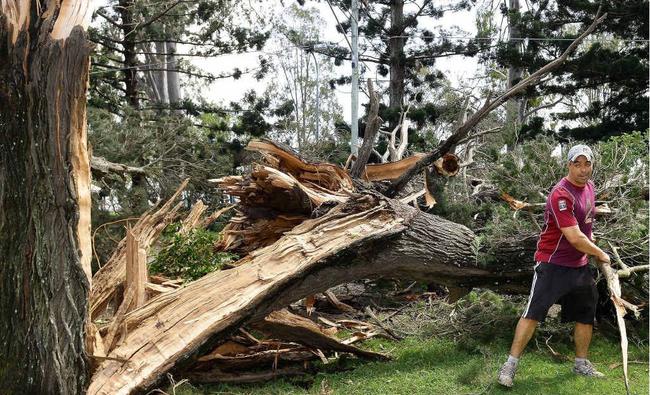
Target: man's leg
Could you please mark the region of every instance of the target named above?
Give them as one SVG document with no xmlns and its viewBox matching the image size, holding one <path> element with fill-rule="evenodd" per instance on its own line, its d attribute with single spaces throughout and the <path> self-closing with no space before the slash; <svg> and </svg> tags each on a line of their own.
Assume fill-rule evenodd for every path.
<svg viewBox="0 0 650 395">
<path fill-rule="evenodd" d="M 592 338 L 593 325 L 576 322 L 574 333 L 575 350 L 575 354 L 576 358 L 581 358 L 585 359 L 587 358 L 589 346 Z"/>
<path fill-rule="evenodd" d="M 535 267 L 530 296 L 525 310 L 516 327 L 508 359 L 502 366 L 498 375 L 498 383 L 507 387 L 512 387 L 514 378 L 517 370 L 518 361 L 526 346 L 532 337 L 539 321 L 544 319 L 550 306 L 559 298 L 558 290 L 553 287 L 558 282 L 554 280 L 556 269 L 554 265 L 538 263 Z"/>
<path fill-rule="evenodd" d="M 522 317 L 520 318 L 516 327 L 514 338 L 511 347 L 510 351 L 510 355 L 516 358 L 519 358 L 534 333 L 538 323 L 538 321 Z"/>
<path fill-rule="evenodd" d="M 574 366 L 573 371 L 577 374 L 592 377 L 604 377 L 604 374 L 598 371 L 587 358 L 589 346 L 591 341 L 593 329 L 593 325 L 576 322 L 574 333 L 574 339 L 576 350 L 575 366 Z"/>
<path fill-rule="evenodd" d="M 517 368 L 518 360 L 526 346 L 532 337 L 539 321 L 522 317 L 520 318 L 516 328 L 514 337 L 508 359 L 501 368 L 498 375 L 498 383 L 507 387 L 512 387 L 514 378 Z"/>
</svg>

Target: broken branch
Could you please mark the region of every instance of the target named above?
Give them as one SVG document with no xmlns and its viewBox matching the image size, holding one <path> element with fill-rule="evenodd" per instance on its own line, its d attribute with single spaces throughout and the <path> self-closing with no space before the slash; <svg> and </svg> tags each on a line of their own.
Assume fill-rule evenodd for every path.
<svg viewBox="0 0 650 395">
<path fill-rule="evenodd" d="M 451 147 L 456 145 L 467 136 L 470 131 L 487 115 L 493 110 L 538 81 L 543 77 L 560 66 L 586 37 L 593 32 L 598 25 L 606 18 L 607 14 L 600 16 L 600 8 L 596 18 L 588 28 L 577 38 L 573 41 L 560 57 L 552 61 L 515 85 L 500 96 L 493 100 L 487 99 L 484 105 L 465 122 L 454 131 L 451 136 L 441 143 L 438 147 L 418 161 L 416 165 L 411 168 L 397 179 L 393 181 L 390 185 L 384 192 L 385 196 L 393 197 L 397 195 L 413 177 L 440 157 L 449 151 Z"/>
</svg>

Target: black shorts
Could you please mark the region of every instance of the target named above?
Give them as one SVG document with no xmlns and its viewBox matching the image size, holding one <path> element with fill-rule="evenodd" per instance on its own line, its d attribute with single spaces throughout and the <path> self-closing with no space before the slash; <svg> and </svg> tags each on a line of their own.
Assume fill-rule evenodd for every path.
<svg viewBox="0 0 650 395">
<path fill-rule="evenodd" d="M 522 317 L 539 321 L 544 321 L 550 307 L 556 303 L 561 303 L 561 318 L 563 322 L 576 322 L 593 325 L 598 295 L 595 282 L 587 264 L 578 268 L 567 267 L 546 263 L 538 263 L 535 267 L 533 281 L 529 298 L 526 308 Z"/>
</svg>

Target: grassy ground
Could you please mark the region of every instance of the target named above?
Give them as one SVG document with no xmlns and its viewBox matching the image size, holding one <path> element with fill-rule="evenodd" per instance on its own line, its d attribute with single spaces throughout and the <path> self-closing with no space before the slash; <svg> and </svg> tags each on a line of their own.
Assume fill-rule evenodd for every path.
<svg viewBox="0 0 650 395">
<path fill-rule="evenodd" d="M 279 380 L 262 385 L 219 385 L 194 387 L 188 384 L 178 386 L 174 392 L 179 395 L 210 394 L 389 394 L 596 394 L 625 394 L 621 366 L 611 369 L 610 365 L 620 362 L 620 345 L 595 332 L 590 358 L 607 377 L 603 379 L 590 379 L 576 376 L 571 372 L 572 362 L 557 362 L 551 355 L 542 338 L 538 343 L 539 348 L 533 340 L 521 361 L 514 388 L 504 389 L 495 383 L 496 372 L 506 356 L 509 344 L 505 337 L 488 342 L 464 342 L 456 343 L 450 340 L 431 337 L 411 337 L 399 342 L 373 339 L 363 344 L 366 348 L 391 354 L 394 359 L 389 362 L 368 362 L 349 360 L 320 367 L 320 372 L 309 381 Z M 635 362 L 629 365 L 631 392 L 635 394 L 649 394 L 648 351 L 647 344 L 640 346 L 630 344 L 629 361 L 643 361 L 642 365 Z M 551 343 L 554 350 L 566 356 L 572 355 L 572 346 L 567 342 Z"/>
</svg>

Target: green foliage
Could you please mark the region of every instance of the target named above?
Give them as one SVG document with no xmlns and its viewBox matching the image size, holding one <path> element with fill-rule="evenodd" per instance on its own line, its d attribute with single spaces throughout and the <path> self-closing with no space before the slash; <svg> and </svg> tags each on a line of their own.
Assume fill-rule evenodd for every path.
<svg viewBox="0 0 650 395">
<path fill-rule="evenodd" d="M 89 30 L 90 40 L 97 44 L 92 61 L 90 99 L 91 106 L 107 109 L 114 113 L 121 113 L 126 106 L 138 107 L 143 103 L 162 109 L 179 106 L 178 98 L 162 94 L 163 88 L 160 81 L 154 82 L 156 73 L 175 72 L 170 77 L 182 77 L 184 89 L 196 84 L 198 89 L 204 89 L 206 84 L 220 78 L 239 78 L 244 71 L 235 68 L 230 72 L 219 73 L 198 69 L 185 55 L 193 56 L 197 55 L 207 58 L 253 50 L 261 50 L 269 36 L 267 15 L 257 14 L 250 3 L 231 1 L 181 1 L 173 3 L 132 0 L 119 1 L 109 0 L 94 15 L 98 19 Z M 262 78 L 268 70 L 268 60 L 260 56 L 258 68 L 249 71 L 257 78 Z M 186 103 L 193 96 L 185 91 Z"/>
<path fill-rule="evenodd" d="M 484 200 L 472 198 L 465 180 L 460 176 L 450 179 L 444 186 L 441 198 L 436 197 L 440 204 L 434 207 L 433 212 L 455 222 L 468 226 L 478 235 L 474 248 L 480 251 L 477 255 L 477 263 L 482 266 L 491 265 L 494 247 L 503 242 L 512 242 L 537 234 L 544 221 L 542 210 L 531 213 L 523 211 L 515 212 L 503 201 L 494 199 L 504 191 L 518 200 L 533 204 L 543 204 L 552 187 L 567 173 L 566 152 L 575 142 L 562 143 L 551 136 L 538 136 L 517 145 L 507 152 L 495 143 L 484 143 L 474 156 L 475 167 L 467 170 L 468 176 L 480 179 L 493 191 L 491 197 Z M 648 192 L 648 131 L 644 132 L 634 132 L 612 137 L 592 146 L 596 156 L 593 176 L 596 189 L 597 200 L 607 204 L 616 214 L 607 216 L 598 216 L 594 228 L 594 235 L 602 249 L 611 250 L 609 243 L 617 247 L 624 262 L 629 265 L 648 264 L 648 210 L 646 197 Z M 647 285 L 640 288 L 647 296 Z M 642 282 L 641 276 L 631 282 Z"/>
<path fill-rule="evenodd" d="M 562 159 L 552 155 L 558 144 L 557 140 L 549 137 L 538 136 L 537 138 L 519 145 L 509 152 L 501 154 L 492 154 L 496 156 L 496 164 L 490 167 L 487 177 L 501 192 L 506 192 L 517 199 L 532 202 L 543 202 L 544 198 L 540 194 L 546 195 L 553 185 L 566 174 L 566 164 Z"/>
<path fill-rule="evenodd" d="M 498 339 L 508 340 L 511 335 L 510 330 L 504 332 L 503 328 L 514 328 L 521 312 L 522 304 L 522 297 L 515 298 L 502 296 L 490 291 L 483 291 L 473 291 L 453 304 L 449 304 L 442 300 L 435 301 L 429 308 L 429 315 L 435 317 L 424 328 L 421 335 L 425 337 L 434 336 L 449 337 L 458 343 L 460 348 L 466 351 L 480 351 L 480 346 Z"/>
<path fill-rule="evenodd" d="M 497 45 L 490 58 L 503 67 L 517 67 L 530 74 L 558 56 L 594 19 L 598 10 L 609 15 L 593 34 L 582 43 L 568 61 L 551 73 L 552 78 L 547 83 L 526 89 L 525 98 L 563 98 L 564 107 L 556 106 L 550 118 L 563 123 L 560 129 L 562 137 L 596 141 L 637 129 L 645 129 L 648 124 L 648 22 L 648 1 L 625 1 L 591 2 L 580 0 L 565 0 L 561 1 L 532 1 L 525 10 L 509 9 L 504 2 L 501 11 L 504 16 L 508 16 L 513 29 L 522 37 L 549 38 L 515 43 L 505 42 Z M 523 128 L 523 138 L 549 132 L 539 118 L 531 118 Z"/>
<path fill-rule="evenodd" d="M 159 251 L 149 267 L 150 272 L 157 273 L 173 278 L 182 278 L 187 281 L 193 281 L 211 272 L 221 269 L 224 264 L 230 263 L 237 259 L 236 255 L 228 253 L 214 252 L 214 244 L 219 238 L 219 232 L 200 229 L 193 229 L 186 235 L 176 232 L 178 225 L 170 227 L 172 233 L 167 236 L 166 246 Z"/>
</svg>

